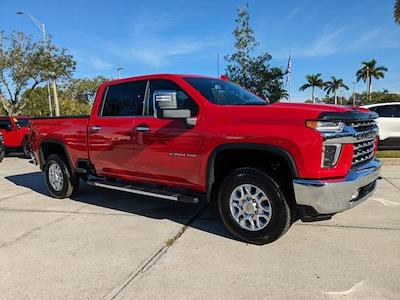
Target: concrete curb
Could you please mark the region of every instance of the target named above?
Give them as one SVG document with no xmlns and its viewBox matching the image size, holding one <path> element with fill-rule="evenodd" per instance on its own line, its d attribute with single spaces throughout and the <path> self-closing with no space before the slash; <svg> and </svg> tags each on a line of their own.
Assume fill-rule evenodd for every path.
<svg viewBox="0 0 400 300">
<path fill-rule="evenodd" d="M 383 163 L 386 165 L 400 165 L 400 158 L 379 158 L 382 162 Z"/>
</svg>

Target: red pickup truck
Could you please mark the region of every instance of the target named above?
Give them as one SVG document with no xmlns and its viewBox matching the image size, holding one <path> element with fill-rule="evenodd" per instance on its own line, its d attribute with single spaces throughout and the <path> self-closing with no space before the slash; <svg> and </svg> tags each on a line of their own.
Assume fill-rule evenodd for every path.
<svg viewBox="0 0 400 300">
<path fill-rule="evenodd" d="M 192 75 L 164 75 L 144 76 L 106 82 L 99 87 L 90 117 L 41 118 L 31 120 L 31 145 L 34 159 L 45 173 L 46 184 L 51 195 L 57 198 L 69 197 L 78 191 L 80 178 L 94 186 L 176 201 L 195 203 L 202 199 L 206 201 L 217 201 L 221 218 L 229 230 L 239 239 L 256 244 L 264 244 L 275 240 L 285 233 L 295 220 L 312 221 L 330 219 L 334 214 L 351 208 L 367 199 L 375 190 L 381 163 L 375 158 L 377 129 L 375 122 L 376 114 L 338 106 L 277 103 L 271 104 L 229 81 Z"/>
<path fill-rule="evenodd" d="M 25 157 L 29 158 L 29 143 L 28 139 L 30 131 L 29 124 L 29 117 L 20 116 L 16 117 L 0 117 L 0 133 L 3 135 L 6 152 L 15 151 L 23 151 L 25 156 Z"/>
</svg>

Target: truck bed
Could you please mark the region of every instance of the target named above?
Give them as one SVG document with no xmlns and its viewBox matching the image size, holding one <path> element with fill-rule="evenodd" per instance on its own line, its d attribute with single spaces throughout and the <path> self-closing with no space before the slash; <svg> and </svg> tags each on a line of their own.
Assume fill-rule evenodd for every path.
<svg viewBox="0 0 400 300">
<path fill-rule="evenodd" d="M 30 147 L 36 154 L 39 146 L 47 141 L 59 142 L 62 145 L 68 148 L 71 161 L 75 167 L 77 159 L 88 159 L 87 135 L 87 131 L 89 120 L 89 116 L 68 116 L 64 117 L 56 117 L 34 118 L 30 119 L 31 133 Z M 35 157 L 39 162 L 40 158 Z"/>
</svg>

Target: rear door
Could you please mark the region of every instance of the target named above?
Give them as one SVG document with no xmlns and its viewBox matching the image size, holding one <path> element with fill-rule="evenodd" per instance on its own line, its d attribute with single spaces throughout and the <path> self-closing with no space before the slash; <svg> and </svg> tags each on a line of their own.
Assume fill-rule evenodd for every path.
<svg viewBox="0 0 400 300">
<path fill-rule="evenodd" d="M 98 112 L 93 112 L 89 122 L 88 133 L 89 156 L 91 161 L 95 168 L 98 175 L 122 178 L 128 180 L 135 180 L 134 157 L 135 153 L 134 148 L 133 135 L 134 129 L 138 124 L 137 117 L 143 115 L 143 103 L 147 80 L 139 81 L 127 82 L 108 86 L 104 92 L 102 102 Z"/>
</svg>

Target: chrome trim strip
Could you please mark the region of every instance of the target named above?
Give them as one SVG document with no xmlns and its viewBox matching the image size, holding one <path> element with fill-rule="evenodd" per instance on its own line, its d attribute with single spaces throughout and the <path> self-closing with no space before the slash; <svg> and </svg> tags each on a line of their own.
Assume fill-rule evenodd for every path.
<svg viewBox="0 0 400 300">
<path fill-rule="evenodd" d="M 379 131 L 378 128 L 376 128 L 366 131 L 358 132 L 354 130 L 355 129 L 348 126 L 345 126 L 345 128 L 342 132 L 338 133 L 322 133 L 324 144 L 351 144 L 369 141 L 377 136 Z"/>
</svg>

